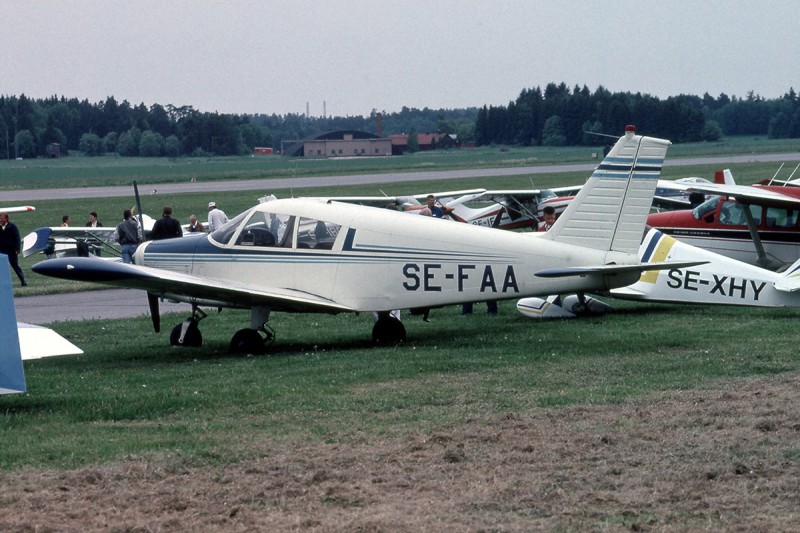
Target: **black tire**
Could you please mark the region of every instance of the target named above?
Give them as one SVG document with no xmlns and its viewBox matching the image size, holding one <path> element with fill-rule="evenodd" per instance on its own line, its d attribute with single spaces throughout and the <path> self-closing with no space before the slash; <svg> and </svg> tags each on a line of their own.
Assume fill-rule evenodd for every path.
<svg viewBox="0 0 800 533">
<path fill-rule="evenodd" d="M 393 316 L 386 316 L 378 319 L 373 326 L 372 335 L 373 343 L 377 345 L 395 345 L 405 341 L 406 337 L 406 331 L 402 322 Z"/>
<path fill-rule="evenodd" d="M 236 354 L 264 354 L 266 350 L 265 340 L 258 331 L 249 328 L 245 328 L 237 331 L 232 338 L 229 347 L 229 352 Z"/>
<path fill-rule="evenodd" d="M 172 346 L 189 347 L 200 347 L 202 344 L 202 335 L 196 321 L 191 320 L 182 342 L 180 342 L 181 330 L 184 323 L 181 323 L 174 327 L 170 336 L 170 343 Z"/>
</svg>

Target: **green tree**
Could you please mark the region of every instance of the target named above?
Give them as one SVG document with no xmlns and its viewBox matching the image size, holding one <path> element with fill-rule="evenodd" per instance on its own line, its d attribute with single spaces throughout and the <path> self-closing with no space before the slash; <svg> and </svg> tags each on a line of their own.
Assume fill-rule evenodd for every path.
<svg viewBox="0 0 800 533">
<path fill-rule="evenodd" d="M 93 133 L 86 133 L 81 136 L 79 143 L 79 149 L 85 156 L 95 156 L 102 155 L 105 151 L 105 147 L 101 138 L 97 135 Z"/>
<path fill-rule="evenodd" d="M 31 130 L 20 130 L 15 136 L 14 141 L 16 157 L 27 158 L 35 158 L 37 153 L 35 140 Z"/>
<path fill-rule="evenodd" d="M 419 147 L 418 136 L 416 128 L 412 127 L 409 131 L 408 135 L 407 148 L 408 153 L 414 153 L 419 151 Z"/>
<path fill-rule="evenodd" d="M 701 131 L 701 137 L 703 141 L 712 142 L 717 141 L 722 138 L 722 129 L 719 124 L 719 123 L 714 120 L 707 120 L 704 125 Z"/>
<path fill-rule="evenodd" d="M 116 131 L 109 131 L 103 139 L 107 152 L 116 152 L 119 135 Z"/>
<path fill-rule="evenodd" d="M 546 146 L 562 146 L 566 144 L 566 137 L 564 133 L 564 127 L 562 119 L 557 114 L 548 118 L 545 122 L 542 133 L 542 144 Z"/>
<path fill-rule="evenodd" d="M 162 155 L 164 144 L 164 137 L 159 133 L 148 130 L 142 133 L 139 145 L 139 155 L 145 157 L 158 157 Z"/>
<path fill-rule="evenodd" d="M 168 157 L 173 159 L 178 157 L 181 152 L 181 144 L 178 138 L 174 135 L 170 135 L 165 139 L 164 144 L 164 154 Z"/>
<path fill-rule="evenodd" d="M 136 127 L 132 127 L 121 135 L 117 143 L 117 154 L 124 156 L 134 156 L 138 155 L 139 143 L 140 143 L 142 134 L 140 129 Z"/>
</svg>

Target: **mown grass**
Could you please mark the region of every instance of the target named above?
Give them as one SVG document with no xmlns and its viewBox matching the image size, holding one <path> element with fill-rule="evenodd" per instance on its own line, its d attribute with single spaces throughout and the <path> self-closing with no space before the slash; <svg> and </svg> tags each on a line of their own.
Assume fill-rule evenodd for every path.
<svg viewBox="0 0 800 533">
<path fill-rule="evenodd" d="M 273 179 L 277 178 L 372 173 L 530 166 L 566 163 L 590 163 L 594 161 L 593 154 L 602 157 L 603 143 L 595 147 L 513 147 L 500 146 L 420 152 L 397 157 L 324 159 L 310 159 L 275 156 L 263 156 L 192 158 L 128 158 L 111 156 L 93 157 L 72 156 L 60 159 L 0 160 L 0 187 L 6 190 L 23 189 L 129 185 L 133 180 L 152 184 L 188 182 L 192 177 L 202 181 L 238 179 Z M 755 136 L 726 138 L 714 143 L 689 143 L 672 145 L 669 157 L 693 157 L 707 155 L 734 155 L 800 151 L 800 139 L 771 139 Z"/>
<path fill-rule="evenodd" d="M 512 301 L 501 304 L 501 318 L 489 318 L 478 311 L 473 317 L 461 317 L 457 305 L 432 311 L 430 324 L 406 315 L 408 341 L 397 347 L 375 349 L 369 343 L 370 315 L 309 315 L 275 314 L 271 322 L 278 335 L 269 357 L 230 356 L 226 352 L 231 333 L 248 322 L 248 313 L 226 311 L 203 321 L 204 346 L 198 350 L 169 348 L 167 334 L 150 333 L 149 319 L 58 323 L 56 329 L 84 349 L 86 355 L 25 362 L 29 391 L 24 395 L 0 397 L 1 469 L 12 470 L 27 467 L 70 468 L 118 460 L 129 456 L 159 458 L 178 463 L 215 464 L 237 461 L 263 453 L 262 443 L 299 440 L 341 442 L 432 431 L 476 417 L 521 413 L 538 406 L 613 403 L 657 391 L 701 388 L 723 378 L 797 371 L 800 363 L 792 337 L 786 334 L 797 319 L 796 311 L 647 305 L 615 302 L 621 310 L 613 315 L 576 321 L 532 321 L 516 314 Z M 164 325 L 180 322 L 183 316 L 165 316 Z"/>
</svg>

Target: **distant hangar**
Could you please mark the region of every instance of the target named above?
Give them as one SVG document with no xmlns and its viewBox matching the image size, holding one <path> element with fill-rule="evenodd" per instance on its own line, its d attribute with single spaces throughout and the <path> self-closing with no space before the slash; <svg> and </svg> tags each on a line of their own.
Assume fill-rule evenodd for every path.
<svg viewBox="0 0 800 533">
<path fill-rule="evenodd" d="M 281 153 L 288 156 L 315 158 L 358 157 L 401 155 L 407 150 L 408 134 L 395 134 L 388 137 L 383 137 L 367 132 L 355 130 L 340 130 L 324 133 L 309 139 L 281 142 Z M 449 148 L 458 146 L 456 136 L 440 133 L 421 133 L 417 135 L 418 149 L 424 151 L 439 148 Z"/>
</svg>

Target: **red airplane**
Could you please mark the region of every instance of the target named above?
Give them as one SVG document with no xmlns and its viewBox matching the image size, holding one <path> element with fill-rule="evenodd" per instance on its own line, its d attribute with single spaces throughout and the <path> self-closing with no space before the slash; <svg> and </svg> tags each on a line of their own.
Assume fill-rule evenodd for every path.
<svg viewBox="0 0 800 533">
<path fill-rule="evenodd" d="M 734 185 L 731 179 L 718 179 L 712 184 L 697 184 L 690 187 L 691 191 L 711 196 L 704 202 L 690 210 L 681 210 L 651 214 L 648 218 L 648 224 L 689 244 L 715 252 L 738 260 L 774 270 L 778 270 L 793 263 L 800 255 L 800 188 L 795 187 L 757 184 L 753 186 Z"/>
</svg>

